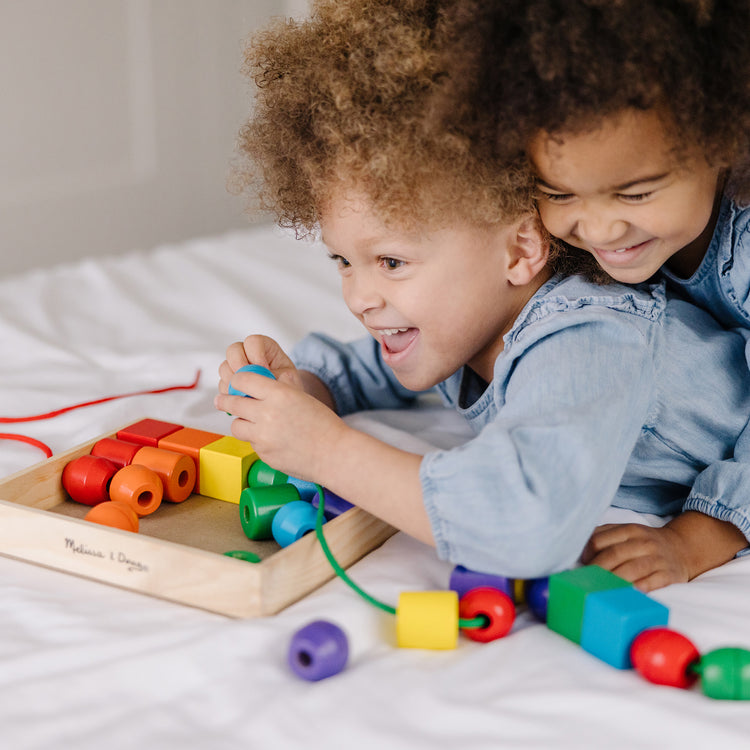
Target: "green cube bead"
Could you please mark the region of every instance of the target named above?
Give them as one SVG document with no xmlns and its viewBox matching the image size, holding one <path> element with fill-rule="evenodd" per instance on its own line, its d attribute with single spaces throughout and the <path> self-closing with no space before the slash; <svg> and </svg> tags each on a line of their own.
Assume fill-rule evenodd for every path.
<svg viewBox="0 0 750 750">
<path fill-rule="evenodd" d="M 549 594 L 547 624 L 550 629 L 580 645 L 586 598 L 590 593 L 633 586 L 631 583 L 600 567 L 591 565 L 577 568 L 552 575 L 549 579 Z"/>
</svg>

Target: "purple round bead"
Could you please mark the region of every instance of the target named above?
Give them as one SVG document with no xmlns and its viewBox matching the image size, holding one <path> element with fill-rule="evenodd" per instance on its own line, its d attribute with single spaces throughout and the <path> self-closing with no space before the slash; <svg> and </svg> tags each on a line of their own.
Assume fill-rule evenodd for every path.
<svg viewBox="0 0 750 750">
<path fill-rule="evenodd" d="M 332 520 L 353 507 L 353 504 L 342 498 L 336 494 L 324 487 L 323 489 L 324 499 L 324 514 L 327 519 Z M 317 509 L 319 505 L 319 495 L 316 493 L 311 501 L 312 506 Z"/>
<path fill-rule="evenodd" d="M 317 681 L 332 676 L 343 670 L 348 658 L 348 641 L 342 629 L 333 623 L 325 620 L 318 620 L 310 623 L 296 632 L 292 638 L 288 654 L 288 662 L 293 672 L 298 676 L 309 681 Z"/>
<path fill-rule="evenodd" d="M 450 578 L 449 585 L 449 589 L 456 591 L 460 599 L 471 590 L 482 587 L 488 587 L 500 590 L 514 600 L 514 579 L 508 578 L 503 576 L 488 574 L 470 570 L 460 564 L 453 569 Z"/>
</svg>

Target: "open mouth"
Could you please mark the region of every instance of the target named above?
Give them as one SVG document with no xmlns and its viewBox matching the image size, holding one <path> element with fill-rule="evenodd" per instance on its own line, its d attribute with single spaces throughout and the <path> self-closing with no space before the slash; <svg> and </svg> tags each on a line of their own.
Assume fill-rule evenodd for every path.
<svg viewBox="0 0 750 750">
<path fill-rule="evenodd" d="M 378 332 L 384 353 L 392 355 L 396 355 L 405 351 L 417 336 L 418 329 L 409 327 L 397 328 L 380 329 Z"/>
<path fill-rule="evenodd" d="M 610 250 L 606 250 L 599 248 L 593 248 L 594 253 L 600 257 L 616 264 L 630 260 L 633 256 L 647 247 L 652 240 L 648 240 L 643 242 L 630 246 Z"/>
</svg>

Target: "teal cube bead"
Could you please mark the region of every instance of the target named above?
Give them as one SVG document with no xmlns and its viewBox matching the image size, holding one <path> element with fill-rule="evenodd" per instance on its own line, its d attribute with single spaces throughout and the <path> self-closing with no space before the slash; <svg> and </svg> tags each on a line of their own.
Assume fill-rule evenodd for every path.
<svg viewBox="0 0 750 750">
<path fill-rule="evenodd" d="M 586 599 L 580 644 L 583 649 L 614 667 L 620 669 L 632 668 L 630 653 L 631 646 L 637 635 L 647 628 L 667 626 L 670 612 L 667 607 L 632 587 L 626 587 L 591 593 Z"/>
</svg>

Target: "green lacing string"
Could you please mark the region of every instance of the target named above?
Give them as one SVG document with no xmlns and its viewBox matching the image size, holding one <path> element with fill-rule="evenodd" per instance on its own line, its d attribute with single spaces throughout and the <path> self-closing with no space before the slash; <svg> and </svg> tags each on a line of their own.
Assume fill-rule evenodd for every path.
<svg viewBox="0 0 750 750">
<path fill-rule="evenodd" d="M 372 605 L 392 615 L 396 615 L 396 608 L 385 603 L 368 594 L 352 580 L 334 557 L 326 541 L 322 528 L 324 521 L 324 494 L 321 485 L 316 485 L 319 501 L 316 517 L 316 534 L 322 549 L 328 561 L 337 575 L 360 596 Z M 482 616 L 469 619 L 460 618 L 458 622 L 459 628 L 479 628 L 487 626 L 487 619 Z"/>
</svg>

